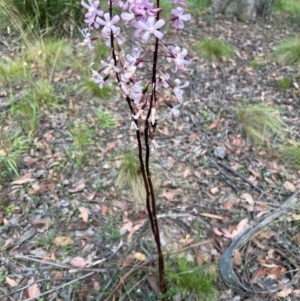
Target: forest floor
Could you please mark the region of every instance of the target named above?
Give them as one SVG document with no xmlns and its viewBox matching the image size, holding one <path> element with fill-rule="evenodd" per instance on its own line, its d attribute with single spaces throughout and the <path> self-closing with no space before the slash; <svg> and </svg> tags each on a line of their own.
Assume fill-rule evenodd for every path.
<svg viewBox="0 0 300 301">
<path fill-rule="evenodd" d="M 246 227 L 253 224 L 277 208 L 300 189 L 300 172 L 285 165 L 280 158 L 280 140 L 269 141 L 269 146 L 253 146 L 247 142 L 238 125 L 235 110 L 239 105 L 259 103 L 277 108 L 287 135 L 285 143 L 300 140 L 300 77 L 296 69 L 276 63 L 271 55 L 274 47 L 296 33 L 287 25 L 268 20 L 252 22 L 238 22 L 232 19 L 197 16 L 180 34 L 170 31 L 165 43 L 179 44 L 187 48 L 192 63 L 181 78 L 190 82 L 190 87 L 186 89 L 180 117 L 176 123 L 159 116 L 156 140 L 159 146 L 152 155 L 151 166 L 155 176 L 158 213 L 162 244 L 167 260 L 176 254 L 216 274 L 216 300 L 299 300 L 300 236 L 299 210 L 291 208 L 290 212 L 266 227 L 234 251 L 233 262 L 235 272 L 244 287 L 258 289 L 256 294 L 237 293 L 223 284 L 218 271 L 220 258 L 235 237 Z M 157 300 L 157 267 L 155 259 L 156 251 L 143 202 L 137 203 L 128 192 L 117 190 L 116 182 L 124 151 L 131 147 L 136 150 L 135 133 L 129 129 L 129 115 L 126 103 L 118 91 L 109 92 L 105 98 L 90 97 L 77 91 L 83 75 L 69 67 L 53 73 L 53 85 L 59 88 L 63 99 L 55 109 L 40 112 L 34 139 L 28 151 L 22 155 L 18 167 L 19 176 L 7 174 L 1 178 L 0 237 L 0 300 L 136 300 Z M 223 40 L 234 47 L 234 57 L 220 62 L 207 62 L 197 51 L 197 41 L 203 37 L 212 37 Z M 6 34 L 0 49 L 0 56 L 13 58 L 19 55 L 19 45 L 15 39 Z M 105 130 L 99 127 L 97 113 L 100 106 L 115 116 L 116 125 Z M 1 134 L 11 131 L 15 124 L 9 105 L 0 111 Z M 9 102 L 9 94 L 21 94 L 27 85 L 17 85 L 12 90 L 7 86 L 1 87 L 0 108 Z M 292 84 L 283 90 L 277 82 L 284 77 L 292 77 Z M 74 145 L 82 135 L 89 143 Z M 75 56 L 82 50 L 75 47 L 78 41 L 73 41 Z M 180 300 L 197 300 L 182 295 Z M 253 60 L 259 63 L 251 67 Z"/>
</svg>

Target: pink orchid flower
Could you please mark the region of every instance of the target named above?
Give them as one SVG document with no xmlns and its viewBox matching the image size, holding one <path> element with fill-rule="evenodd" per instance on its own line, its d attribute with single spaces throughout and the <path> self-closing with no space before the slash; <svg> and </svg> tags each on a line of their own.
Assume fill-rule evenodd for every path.
<svg viewBox="0 0 300 301">
<path fill-rule="evenodd" d="M 82 35 L 83 35 L 85 39 L 84 38 L 83 42 L 78 43 L 78 46 L 85 46 L 87 45 L 90 50 L 93 50 L 94 48 L 91 44 L 90 33 L 90 29 L 88 28 L 82 30 Z"/>
<path fill-rule="evenodd" d="M 182 102 L 182 100 L 183 93 L 182 89 L 188 86 L 189 86 L 189 82 L 187 80 L 185 84 L 181 85 L 180 86 L 181 81 L 179 79 L 175 79 L 176 86 L 173 90 L 174 94 L 175 94 L 179 102 Z"/>
<path fill-rule="evenodd" d="M 168 46 L 169 52 L 171 55 L 171 57 L 169 57 L 168 56 L 167 61 L 170 62 L 174 61 L 175 65 L 174 69 L 171 70 L 175 73 L 179 69 L 183 71 L 185 70 L 184 66 L 187 65 L 188 65 L 192 62 L 184 59 L 187 54 L 187 50 L 183 48 L 176 46 L 177 47 L 172 46 Z"/>
<path fill-rule="evenodd" d="M 99 10 L 98 11 L 99 1 L 88 0 L 89 4 L 87 4 L 82 0 L 81 3 L 82 6 L 88 10 L 88 13 L 86 13 L 84 22 L 89 24 L 89 28 L 93 28 L 93 23 L 95 28 L 99 28 L 99 25 L 96 23 L 94 25 L 95 19 L 95 17 L 98 16 L 103 16 L 103 11 Z"/>
<path fill-rule="evenodd" d="M 111 33 L 112 30 L 114 34 L 115 33 L 119 30 L 118 29 L 114 24 L 116 24 L 120 19 L 120 17 L 118 15 L 114 16 L 111 20 L 109 13 L 105 13 L 104 16 L 104 20 L 98 17 L 96 18 L 96 22 L 99 24 L 104 26 L 101 32 L 102 32 L 103 35 L 105 35 L 109 33 Z"/>
<path fill-rule="evenodd" d="M 161 28 L 165 23 L 166 22 L 162 19 L 161 19 L 156 22 L 155 21 L 155 17 L 149 17 L 146 22 L 140 21 L 137 22 L 137 28 L 140 29 L 145 32 L 141 38 L 143 42 L 147 42 L 151 34 L 153 34 L 160 40 L 163 38 L 164 34 L 157 29 Z"/>
<path fill-rule="evenodd" d="M 171 19 L 174 20 L 173 27 L 177 29 L 180 29 L 184 28 L 184 24 L 183 21 L 189 21 L 191 20 L 191 16 L 192 15 L 188 14 L 183 15 L 184 11 L 184 9 L 180 7 L 176 7 L 178 8 L 172 10 L 171 12 L 175 17 Z"/>
</svg>

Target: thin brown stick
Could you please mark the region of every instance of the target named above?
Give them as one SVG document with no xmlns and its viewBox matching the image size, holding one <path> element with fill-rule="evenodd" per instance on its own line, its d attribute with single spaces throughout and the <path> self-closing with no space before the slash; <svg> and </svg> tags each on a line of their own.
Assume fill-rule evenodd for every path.
<svg viewBox="0 0 300 301">
<path fill-rule="evenodd" d="M 96 272 L 91 272 L 87 274 L 86 274 L 71 281 L 56 287 L 40 294 L 36 296 L 29 298 L 28 298 L 22 301 L 30 301 L 38 299 L 43 296 L 47 295 L 60 289 L 65 287 L 66 286 L 71 285 L 73 283 L 88 277 L 94 274 Z"/>
</svg>

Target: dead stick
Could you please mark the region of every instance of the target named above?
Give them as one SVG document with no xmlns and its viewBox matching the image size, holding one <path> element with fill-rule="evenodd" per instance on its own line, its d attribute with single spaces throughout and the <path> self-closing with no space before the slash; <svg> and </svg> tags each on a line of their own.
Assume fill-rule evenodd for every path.
<svg viewBox="0 0 300 301">
<path fill-rule="evenodd" d="M 236 176 L 237 176 L 252 187 L 253 189 L 257 190 L 262 193 L 266 195 L 267 195 L 261 188 L 254 184 L 249 180 L 245 177 L 236 171 L 226 164 L 223 163 L 219 161 L 215 161 L 213 160 L 214 163 L 221 166 L 227 170 L 229 171 Z"/>
<path fill-rule="evenodd" d="M 73 283 L 88 277 L 94 274 L 96 272 L 91 272 L 82 276 L 72 280 L 72 281 L 66 283 L 54 288 L 47 291 L 36 296 L 23 300 L 24 301 L 30 301 L 38 299 L 43 296 L 46 295 L 47 295 L 60 289 Z"/>
</svg>

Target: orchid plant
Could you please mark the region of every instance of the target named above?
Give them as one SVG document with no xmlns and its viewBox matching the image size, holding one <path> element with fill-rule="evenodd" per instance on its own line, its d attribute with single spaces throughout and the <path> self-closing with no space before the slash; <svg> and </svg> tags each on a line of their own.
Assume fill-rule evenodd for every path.
<svg viewBox="0 0 300 301">
<path fill-rule="evenodd" d="M 173 78 L 159 65 L 171 65 L 172 74 L 176 75 L 179 71 L 183 71 L 192 62 L 185 58 L 188 50 L 179 46 L 163 44 L 165 34 L 161 31 L 167 22 L 171 22 L 173 27 L 177 30 L 184 28 L 184 22 L 191 20 L 191 14 L 185 14 L 184 10 L 187 6 L 184 0 L 163 0 L 173 2 L 177 7 L 171 10 L 171 16 L 165 20 L 160 17 L 161 9 L 159 0 L 154 3 L 149 0 L 107 0 L 100 4 L 100 1 L 88 0 L 88 4 L 82 0 L 81 4 L 87 11 L 84 22 L 89 26 L 81 31 L 84 39 L 78 46 L 87 46 L 90 50 L 94 49 L 93 42 L 98 39 L 104 40 L 104 44 L 112 51 L 106 61 L 101 61 L 97 70 L 93 69 L 94 62 L 89 65 L 92 74 L 91 81 L 96 82 L 101 90 L 104 85 L 113 86 L 121 91 L 130 111 L 130 128 L 136 132 L 139 154 L 140 168 L 146 191 L 146 206 L 158 253 L 160 283 L 161 293 L 165 293 L 167 288 L 165 279 L 164 262 L 156 213 L 156 203 L 149 165 L 150 151 L 158 147 L 155 141 L 155 132 L 160 115 L 159 109 L 166 108 L 170 111 L 165 114 L 165 118 L 178 118 L 183 100 L 183 89 L 188 86 L 189 82 L 182 83 L 177 77 Z M 122 30 L 128 30 L 139 43 L 130 49 L 131 45 L 126 45 L 122 39 L 121 29 L 118 25 L 121 19 L 124 23 Z M 163 89 L 171 89 L 175 97 L 171 100 L 164 97 Z M 121 11 L 120 16 L 114 13 L 114 7 Z M 93 37 L 90 32 L 94 32 Z"/>
</svg>

